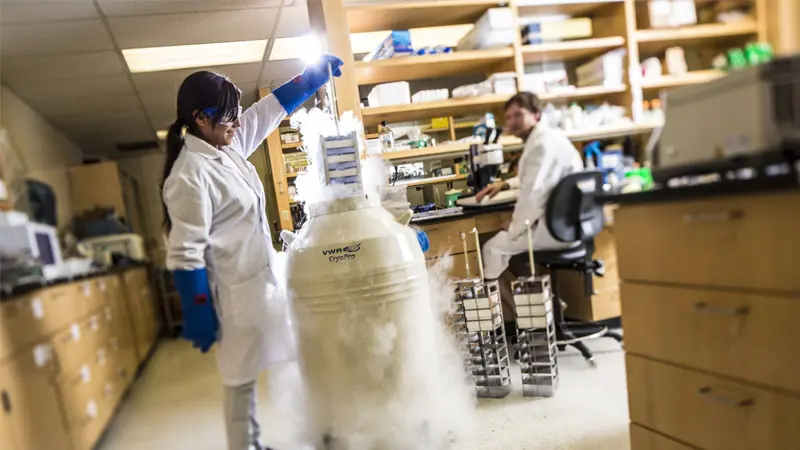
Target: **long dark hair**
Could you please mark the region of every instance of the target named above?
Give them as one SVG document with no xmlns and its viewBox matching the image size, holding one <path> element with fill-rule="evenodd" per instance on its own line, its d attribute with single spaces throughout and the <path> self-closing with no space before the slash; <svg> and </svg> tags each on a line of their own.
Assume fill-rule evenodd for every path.
<svg viewBox="0 0 800 450">
<path fill-rule="evenodd" d="M 214 128 L 223 117 L 231 117 L 237 113 L 241 96 L 241 92 L 230 79 L 223 75 L 207 71 L 201 71 L 189 75 L 182 83 L 179 89 L 177 99 L 177 117 L 175 121 L 169 128 L 166 140 L 166 157 L 162 181 L 162 202 L 164 210 L 164 225 L 167 230 L 171 230 L 171 222 L 166 205 L 163 201 L 163 185 L 170 173 L 184 145 L 183 133 L 185 128 L 187 133 L 200 137 L 196 119 L 202 113 L 203 108 L 215 108 L 215 112 L 212 118 Z"/>
</svg>

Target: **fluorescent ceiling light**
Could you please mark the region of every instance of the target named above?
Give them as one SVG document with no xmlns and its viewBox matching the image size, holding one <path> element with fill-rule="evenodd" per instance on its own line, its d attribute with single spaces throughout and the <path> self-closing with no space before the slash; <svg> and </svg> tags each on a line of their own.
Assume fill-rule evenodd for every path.
<svg viewBox="0 0 800 450">
<path fill-rule="evenodd" d="M 188 68 L 204 67 L 257 62 L 262 61 L 267 44 L 267 40 L 249 41 L 158 47 L 121 50 L 131 73 L 151 72 Z"/>
<path fill-rule="evenodd" d="M 440 45 L 455 47 L 460 39 L 473 28 L 473 24 L 458 25 L 437 27 L 418 28 L 409 30 L 412 44 L 414 48 L 433 47 Z M 389 35 L 390 31 L 383 31 L 359 33 L 354 33 L 350 35 L 351 47 L 354 54 L 359 54 L 368 53 L 372 51 Z"/>
<path fill-rule="evenodd" d="M 321 47 L 320 42 L 313 34 L 304 36 L 279 38 L 275 39 L 269 58 L 270 61 L 286 60 L 293 59 L 302 59 L 308 63 L 316 61 L 321 55 Z"/>
</svg>

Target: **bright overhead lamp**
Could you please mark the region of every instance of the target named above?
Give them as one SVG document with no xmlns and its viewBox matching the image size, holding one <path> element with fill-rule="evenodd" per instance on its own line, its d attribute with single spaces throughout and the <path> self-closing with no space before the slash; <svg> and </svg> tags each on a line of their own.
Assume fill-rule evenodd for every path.
<svg viewBox="0 0 800 450">
<path fill-rule="evenodd" d="M 247 41 L 190 45 L 129 49 L 121 50 L 131 73 L 152 72 L 188 68 L 205 67 L 258 62 L 262 61 L 268 40 Z"/>
<path fill-rule="evenodd" d="M 321 44 L 318 38 L 313 35 L 304 35 L 306 36 L 276 38 L 269 57 L 270 61 L 286 60 L 293 59 L 301 59 L 308 63 L 318 60 L 322 54 L 321 49 Z"/>
</svg>

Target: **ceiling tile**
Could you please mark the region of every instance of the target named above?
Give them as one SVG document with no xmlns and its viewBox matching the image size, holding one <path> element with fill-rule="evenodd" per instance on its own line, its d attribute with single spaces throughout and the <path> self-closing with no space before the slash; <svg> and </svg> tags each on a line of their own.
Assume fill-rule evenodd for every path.
<svg viewBox="0 0 800 450">
<path fill-rule="evenodd" d="M 146 15 L 180 13 L 224 11 L 231 10 L 241 10 L 259 8 L 276 7 L 280 5 L 280 0 L 99 0 L 99 4 L 104 14 L 110 17 L 115 16 L 123 16 Z"/>
<path fill-rule="evenodd" d="M 89 19 L 87 20 L 63 21 L 31 24 L 3 25 L 2 30 L 2 51 L 4 55 L 57 54 L 92 52 L 115 49 L 102 20 L 96 19 Z"/>
<path fill-rule="evenodd" d="M 127 128 L 150 128 L 146 117 L 141 109 L 133 109 L 135 110 L 119 111 L 106 114 L 101 116 L 77 114 L 60 116 L 51 118 L 52 122 L 59 125 L 61 129 L 68 133 L 78 135 L 85 131 L 89 131 L 94 132 L 100 135 L 112 134 Z"/>
<path fill-rule="evenodd" d="M 109 18 L 110 28 L 120 48 L 125 49 L 225 42 L 257 40 L 269 38 L 273 28 L 277 13 L 277 8 L 207 13 L 175 14 L 148 16 L 138 16 Z"/>
<path fill-rule="evenodd" d="M 33 108 L 43 116 L 55 118 L 66 115 L 82 115 L 90 117 L 101 117 L 110 114 L 133 110 L 140 110 L 141 106 L 138 99 L 134 93 L 123 94 L 119 93 L 111 95 L 104 95 L 82 96 L 79 101 L 41 101 L 29 100 Z"/>
<path fill-rule="evenodd" d="M 297 59 L 295 60 L 291 60 L 269 61 L 265 62 L 261 73 L 260 84 L 266 87 L 268 80 L 286 80 L 291 78 L 300 73 L 306 65 L 302 60 Z"/>
<path fill-rule="evenodd" d="M 207 68 L 196 68 L 170 71 L 132 74 L 132 78 L 137 89 L 141 92 L 170 90 L 176 92 L 180 85 L 187 76 L 201 70 L 209 70 L 226 75 L 237 84 L 257 81 L 261 67 L 261 63 L 255 63 L 231 65 Z"/>
<path fill-rule="evenodd" d="M 2 0 L 2 14 L 0 14 L 0 22 L 4 25 L 18 23 L 38 23 L 50 21 L 89 19 L 99 17 L 96 8 L 91 0 L 72 0 L 68 1 L 50 0 Z"/>
<path fill-rule="evenodd" d="M 285 7 L 282 10 L 280 19 L 277 25 L 274 37 L 291 37 L 304 35 L 310 33 L 310 25 L 307 7 L 304 3 L 297 6 Z"/>
<path fill-rule="evenodd" d="M 37 105 L 69 102 L 76 104 L 76 109 L 80 112 L 80 104 L 84 102 L 91 103 L 96 100 L 124 95 L 134 95 L 133 88 L 125 75 L 108 76 L 79 78 L 59 81 L 18 84 L 12 84 L 13 89 L 22 97 Z"/>
<path fill-rule="evenodd" d="M 23 84 L 39 81 L 54 80 L 107 75 L 124 74 L 125 68 L 119 54 L 112 51 L 69 55 L 33 56 L 35 55 L 13 56 L 2 55 L 2 78 L 12 85 Z"/>
</svg>

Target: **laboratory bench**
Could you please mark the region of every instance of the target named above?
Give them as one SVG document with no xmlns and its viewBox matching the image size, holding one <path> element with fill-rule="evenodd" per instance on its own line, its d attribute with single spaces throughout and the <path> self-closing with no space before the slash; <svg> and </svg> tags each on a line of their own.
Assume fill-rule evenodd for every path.
<svg viewBox="0 0 800 450">
<path fill-rule="evenodd" d="M 796 262 L 800 251 L 800 164 L 794 167 L 775 176 L 759 175 L 746 180 L 722 177 L 720 182 L 606 197 L 619 205 L 614 220 L 624 322 L 632 450 L 800 449 L 800 367 L 797 345 L 800 340 L 800 279 Z"/>
<path fill-rule="evenodd" d="M 412 226 L 418 227 L 426 232 L 431 247 L 426 254 L 427 267 L 432 267 L 441 257 L 449 252 L 453 259 L 449 274 L 453 278 L 460 279 L 478 275 L 478 262 L 473 229 L 477 229 L 481 245 L 502 229 L 502 224 L 512 219 L 514 203 L 476 208 L 464 208 L 461 214 L 413 222 Z M 606 270 L 604 277 L 593 276 L 594 295 L 586 296 L 584 288 L 583 274 L 570 270 L 563 270 L 558 277 L 563 299 L 568 305 L 565 314 L 572 319 L 587 321 L 596 321 L 619 318 L 621 311 L 616 263 L 616 255 L 613 222 L 613 204 L 605 207 L 606 219 L 605 229 L 595 238 L 595 249 L 594 258 L 603 260 Z M 466 252 L 460 237 L 462 231 L 466 236 Z M 466 270 L 466 263 L 469 263 L 470 275 Z"/>
<path fill-rule="evenodd" d="M 155 298 L 146 267 L 133 266 L 90 275 L 79 279 L 61 280 L 45 285 L 29 285 L 3 297 L 0 307 L 0 395 L 3 401 L 0 416 L 0 441 L 4 450 L 46 449 L 51 450 L 89 450 L 96 444 L 138 372 L 155 346 L 159 329 Z"/>
</svg>

